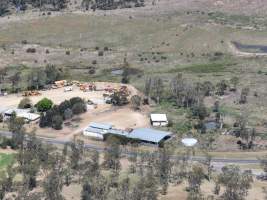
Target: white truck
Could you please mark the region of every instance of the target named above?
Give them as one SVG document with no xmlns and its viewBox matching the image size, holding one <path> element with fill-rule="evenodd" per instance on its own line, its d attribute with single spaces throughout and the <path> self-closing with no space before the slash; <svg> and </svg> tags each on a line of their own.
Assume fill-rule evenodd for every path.
<svg viewBox="0 0 267 200">
<path fill-rule="evenodd" d="M 64 90 L 64 92 L 68 92 L 73 91 L 73 88 L 71 87 L 65 87 Z"/>
</svg>

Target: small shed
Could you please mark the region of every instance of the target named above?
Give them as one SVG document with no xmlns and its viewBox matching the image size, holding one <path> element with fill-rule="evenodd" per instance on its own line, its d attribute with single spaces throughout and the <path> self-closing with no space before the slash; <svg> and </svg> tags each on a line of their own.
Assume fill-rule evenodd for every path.
<svg viewBox="0 0 267 200">
<path fill-rule="evenodd" d="M 104 139 L 104 135 L 106 134 L 112 129 L 113 125 L 105 123 L 97 123 L 93 122 L 91 123 L 90 123 L 88 127 L 83 130 L 83 135 L 96 138 L 104 140 L 102 139 Z"/>
<path fill-rule="evenodd" d="M 165 114 L 151 114 L 150 117 L 150 119 L 152 126 L 167 126 L 168 124 L 167 115 Z"/>
</svg>

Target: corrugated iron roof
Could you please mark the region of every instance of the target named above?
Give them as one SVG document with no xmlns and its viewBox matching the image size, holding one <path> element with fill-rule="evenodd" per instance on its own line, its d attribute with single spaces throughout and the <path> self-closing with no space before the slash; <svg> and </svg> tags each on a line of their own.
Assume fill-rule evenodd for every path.
<svg viewBox="0 0 267 200">
<path fill-rule="evenodd" d="M 147 128 L 139 128 L 135 129 L 131 132 L 128 132 L 123 130 L 117 129 L 113 129 L 111 124 L 97 123 L 92 122 L 85 130 L 86 131 L 101 134 L 103 135 L 108 134 L 118 135 L 126 137 L 132 139 L 137 139 L 143 141 L 155 143 L 159 143 L 162 140 L 168 136 L 171 136 L 172 133 L 171 132 L 161 131 L 153 129 Z"/>
<path fill-rule="evenodd" d="M 95 133 L 104 135 L 105 134 L 107 133 L 107 130 L 99 129 L 100 128 L 87 127 L 84 131 Z"/>
<path fill-rule="evenodd" d="M 135 129 L 130 133 L 129 133 L 128 137 L 135 139 L 137 139 L 149 142 L 158 143 L 162 140 L 167 136 L 171 136 L 171 133 L 169 132 L 161 131 L 153 129 L 147 128 L 137 128 L 139 129 Z"/>
<path fill-rule="evenodd" d="M 112 124 L 104 123 L 99 123 L 93 122 L 89 124 L 89 127 L 101 129 L 106 130 L 108 130 L 112 128 Z"/>
</svg>

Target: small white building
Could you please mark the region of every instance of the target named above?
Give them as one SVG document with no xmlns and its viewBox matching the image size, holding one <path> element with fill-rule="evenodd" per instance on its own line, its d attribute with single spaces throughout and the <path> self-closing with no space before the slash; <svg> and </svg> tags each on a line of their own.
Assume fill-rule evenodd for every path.
<svg viewBox="0 0 267 200">
<path fill-rule="evenodd" d="M 151 114 L 150 117 L 150 119 L 152 126 L 167 126 L 168 124 L 167 115 L 165 114 Z"/>
<path fill-rule="evenodd" d="M 113 129 L 111 128 L 114 127 L 110 124 L 102 123 L 96 123 L 94 122 L 90 123 L 88 127 L 83 130 L 83 135 L 87 136 L 92 137 L 103 140 L 104 139 L 104 135 L 109 132 L 109 131 Z"/>
<path fill-rule="evenodd" d="M 5 120 L 9 119 L 13 112 L 15 112 L 17 117 L 21 117 L 22 118 L 28 122 L 30 122 L 37 121 L 40 117 L 40 115 L 35 113 L 30 113 L 30 109 L 9 109 L 4 112 L 4 118 Z"/>
</svg>

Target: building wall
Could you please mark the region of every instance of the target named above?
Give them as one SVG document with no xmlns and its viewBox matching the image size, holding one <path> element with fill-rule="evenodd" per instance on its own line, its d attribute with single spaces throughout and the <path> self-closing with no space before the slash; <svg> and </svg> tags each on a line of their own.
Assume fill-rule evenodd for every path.
<svg viewBox="0 0 267 200">
<path fill-rule="evenodd" d="M 93 132 L 83 131 L 83 135 L 87 136 L 92 137 L 103 140 L 104 138 L 102 134 L 95 133 Z"/>
<path fill-rule="evenodd" d="M 168 124 L 168 122 L 152 122 L 152 125 L 155 126 L 167 126 Z"/>
</svg>

